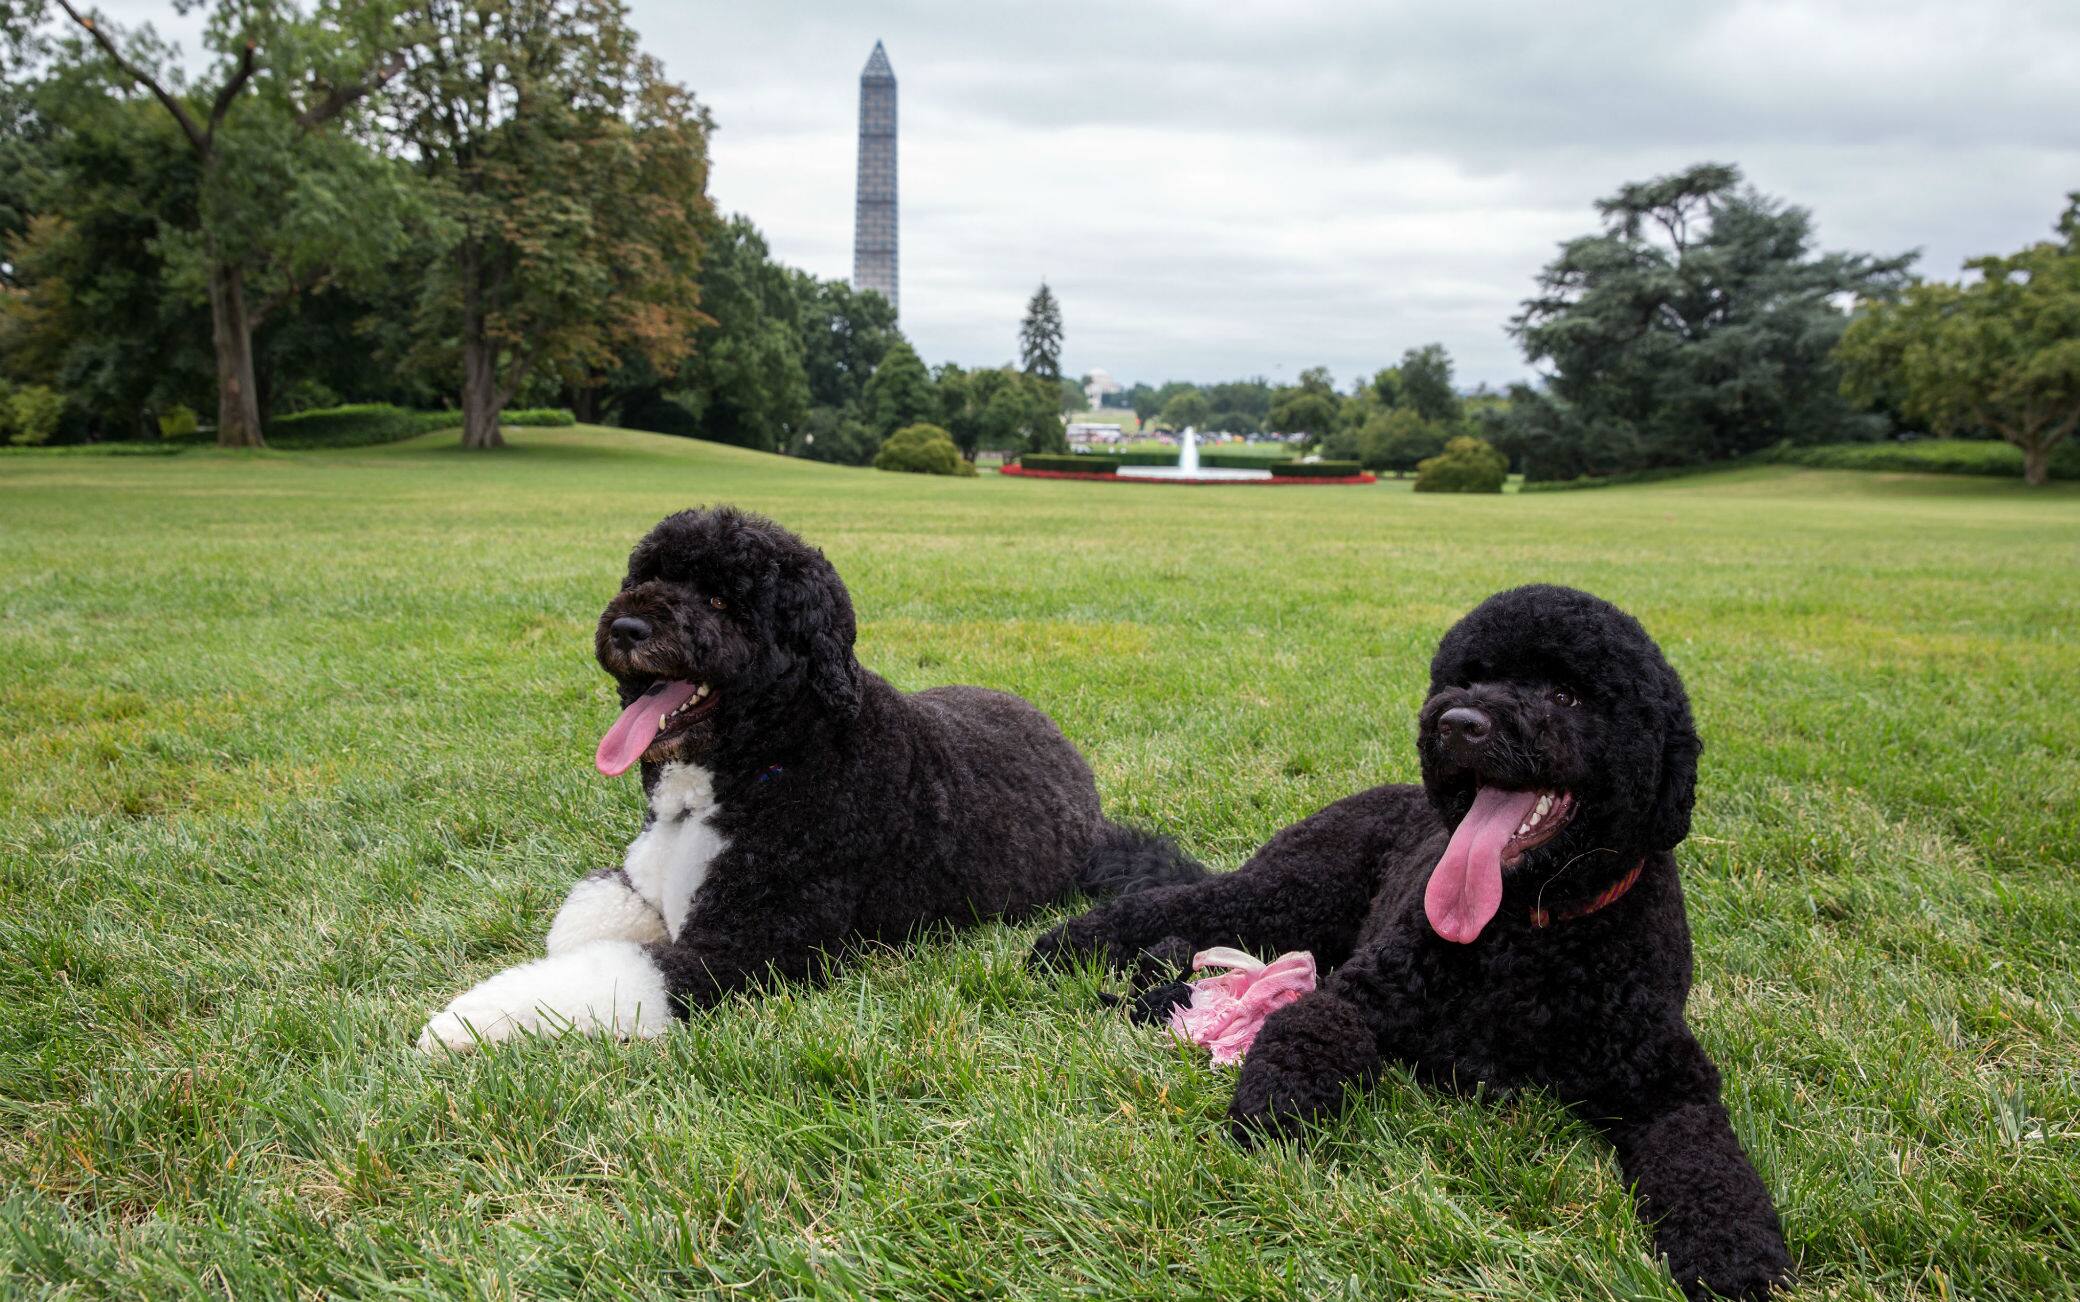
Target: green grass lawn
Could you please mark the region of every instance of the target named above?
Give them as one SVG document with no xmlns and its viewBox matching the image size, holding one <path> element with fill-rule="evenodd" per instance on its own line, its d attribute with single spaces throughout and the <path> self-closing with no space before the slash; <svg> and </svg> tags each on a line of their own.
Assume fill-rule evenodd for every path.
<svg viewBox="0 0 2080 1302">
<path fill-rule="evenodd" d="M 1809 1299 L 2068 1297 L 2080 1265 L 2080 487 L 1770 467 L 1602 492 L 1466 498 L 1372 488 L 1212 489 L 914 477 L 809 465 L 687 441 L 587 428 L 515 432 L 505 454 L 461 454 L 452 434 L 336 454 L 0 458 L 0 1287 L 24 1295 L 921 1296 L 1671 1298 L 1603 1143 L 1545 1098 L 1445 1099 L 1396 1074 L 1308 1145 L 1245 1155 L 1221 1138 L 1231 1075 L 1096 1006 L 1094 977 L 1034 977 L 1022 963 L 1036 925 L 988 928 L 871 956 L 830 987 L 735 1001 L 656 1041 L 516 1044 L 461 1061 L 425 1061 L 408 1048 L 425 1016 L 474 980 L 532 955 L 568 883 L 617 857 L 641 818 L 636 782 L 596 776 L 589 756 L 617 704 L 590 656 L 590 629 L 634 539 L 668 509 L 727 500 L 770 512 L 828 550 L 854 591 L 863 661 L 904 688 L 969 681 L 1018 691 L 1048 710 L 1091 757 L 1111 811 L 1163 827 L 1225 867 L 1282 825 L 1359 786 L 1416 776 L 1411 727 L 1436 637 L 1488 591 L 1532 579 L 1583 585 L 1638 613 L 1688 680 L 1706 743 L 1697 830 L 1683 851 L 1700 969 L 1691 1017 L 1726 1073 L 1730 1111 L 1780 1206 Z"/>
</svg>

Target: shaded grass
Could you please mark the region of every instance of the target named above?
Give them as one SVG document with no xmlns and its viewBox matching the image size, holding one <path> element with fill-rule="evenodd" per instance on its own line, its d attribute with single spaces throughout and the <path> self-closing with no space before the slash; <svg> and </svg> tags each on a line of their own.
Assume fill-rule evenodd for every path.
<svg viewBox="0 0 2080 1302">
<path fill-rule="evenodd" d="M 1162 825 L 1227 866 L 1281 825 L 1365 783 L 1414 777 L 1410 727 L 1437 634 L 1488 590 L 1537 578 L 1589 586 L 1640 614 L 1687 677 L 1707 741 L 1697 832 L 1683 853 L 1700 960 L 1693 1020 L 1725 1069 L 1735 1121 L 1780 1202 L 1810 1298 L 2064 1296 L 2080 1263 L 2080 982 L 2076 975 L 2080 491 L 1995 482 L 1760 468 L 1588 495 L 1417 497 L 1400 485 L 1261 493 L 900 476 L 801 464 L 700 443 L 584 428 L 521 433 L 506 454 L 462 455 L 450 435 L 322 456 L 8 459 L 0 468 L 0 1135 L 0 1274 L 14 1290 L 97 1295 L 399 1293 L 846 1296 L 1670 1297 L 1603 1146 L 1545 1098 L 1445 1099 L 1396 1075 L 1307 1147 L 1243 1155 L 1218 1137 L 1231 1076 L 1095 1009 L 1095 977 L 1034 978 L 1021 963 L 1033 926 L 991 927 L 872 956 L 827 987 L 734 1002 L 659 1042 L 520 1044 L 469 1062 L 426 1064 L 405 1047 L 426 1013 L 468 982 L 530 954 L 572 877 L 613 860 L 640 818 L 634 784 L 599 780 L 585 760 L 614 703 L 587 639 L 632 538 L 669 508 L 726 499 L 771 512 L 831 552 L 861 609 L 861 657 L 905 688 L 974 681 L 1027 694 L 1088 749 L 1113 812 Z"/>
</svg>

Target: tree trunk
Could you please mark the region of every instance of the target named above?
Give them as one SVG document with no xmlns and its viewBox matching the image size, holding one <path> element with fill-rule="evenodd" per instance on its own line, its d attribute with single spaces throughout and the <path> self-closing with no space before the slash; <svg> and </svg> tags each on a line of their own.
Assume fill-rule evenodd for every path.
<svg viewBox="0 0 2080 1302">
<path fill-rule="evenodd" d="M 2031 486 L 2043 486 L 2048 483 L 2050 448 L 2040 441 L 2023 447 L 2025 474 L 2025 483 Z"/>
<path fill-rule="evenodd" d="M 245 299 L 242 267 L 233 263 L 211 262 L 208 279 L 219 396 L 217 445 L 221 447 L 264 447 L 255 385 L 251 329 Z"/>
<path fill-rule="evenodd" d="M 462 403 L 464 418 L 463 447 L 469 449 L 492 449 L 504 446 L 498 422 L 502 407 L 496 373 L 496 346 L 487 338 L 477 261 L 465 250 L 463 257 L 463 332 L 462 349 L 464 376 Z"/>
<path fill-rule="evenodd" d="M 491 449 L 504 446 L 498 423 L 501 410 L 495 374 L 494 349 L 487 341 L 478 338 L 466 340 L 463 347 L 464 375 L 462 406 L 464 417 L 463 447 L 471 449 Z"/>
</svg>

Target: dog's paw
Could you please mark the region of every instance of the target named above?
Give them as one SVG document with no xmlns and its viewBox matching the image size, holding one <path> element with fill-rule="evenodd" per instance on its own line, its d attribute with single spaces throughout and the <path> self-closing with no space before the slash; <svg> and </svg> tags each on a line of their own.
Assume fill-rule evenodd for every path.
<svg viewBox="0 0 2080 1302">
<path fill-rule="evenodd" d="M 1174 1010 L 1191 1002 L 1193 988 L 1187 982 L 1173 981 L 1152 988 L 1127 1000 L 1130 1018 L 1137 1023 L 1152 1025 L 1167 1025 Z"/>
<path fill-rule="evenodd" d="M 597 941 L 499 973 L 463 994 L 429 1022 L 416 1042 L 422 1052 L 464 1052 L 526 1032 L 548 1036 L 570 1033 L 605 1033 L 627 1038 L 647 1038 L 665 1033 L 674 1020 L 664 976 L 641 945 L 625 940 Z"/>
<path fill-rule="evenodd" d="M 1318 991 L 1270 1014 L 1247 1053 L 1229 1113 L 1230 1135 L 1247 1148 L 1268 1136 L 1293 1136 L 1313 1122 L 1331 1116 L 1343 1108 L 1348 1087 L 1361 1081 L 1378 1062 L 1377 1043 L 1356 1007 L 1328 992 Z"/>
<path fill-rule="evenodd" d="M 475 1051 L 483 1043 L 492 1042 L 505 1036 L 491 1033 L 493 1028 L 473 1028 L 471 1023 L 451 1008 L 433 1016 L 418 1035 L 415 1046 L 420 1053 L 430 1056 L 449 1054 L 461 1055 Z M 510 1034 L 510 1022 L 503 1025 Z"/>
<path fill-rule="evenodd" d="M 1793 1271 L 1788 1255 L 1779 1244 L 1771 1243 L 1702 1254 L 1682 1263 L 1670 1257 L 1670 1270 L 1691 1302 L 1703 1302 L 1707 1299 L 1739 1299 L 1743 1302 L 1762 1302 L 1776 1290 L 1790 1287 Z"/>
<path fill-rule="evenodd" d="M 1261 1067 L 1251 1071 L 1253 1059 L 1246 1059 L 1243 1072 L 1228 1111 L 1227 1128 L 1231 1140 L 1244 1149 L 1252 1149 L 1268 1142 L 1298 1137 L 1310 1124 L 1329 1109 L 1320 1105 L 1315 1082 L 1291 1078 L 1290 1073 Z"/>
<path fill-rule="evenodd" d="M 1109 927 L 1100 919 L 1087 915 L 1061 924 L 1049 930 L 1036 939 L 1028 958 L 1029 965 L 1036 968 L 1065 967 L 1083 959 L 1096 957 L 1112 968 L 1126 967 L 1128 957 L 1111 937 Z"/>
</svg>

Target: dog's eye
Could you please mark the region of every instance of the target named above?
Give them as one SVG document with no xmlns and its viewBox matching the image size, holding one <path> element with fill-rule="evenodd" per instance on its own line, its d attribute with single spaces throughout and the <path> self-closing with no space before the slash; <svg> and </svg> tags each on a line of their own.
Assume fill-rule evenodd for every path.
<svg viewBox="0 0 2080 1302">
<path fill-rule="evenodd" d="M 722 611 L 728 609 L 728 602 L 723 598 L 719 596 L 712 596 L 707 600 L 710 607 L 717 611 Z"/>
<path fill-rule="evenodd" d="M 1565 689 L 1555 689 L 1550 693 L 1549 698 L 1554 704 L 1563 707 L 1574 707 L 1577 703 L 1577 697 Z"/>
</svg>

